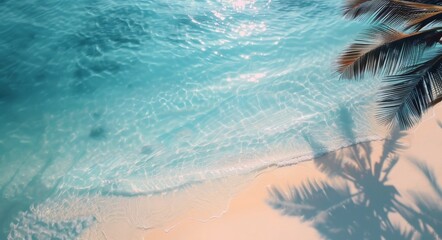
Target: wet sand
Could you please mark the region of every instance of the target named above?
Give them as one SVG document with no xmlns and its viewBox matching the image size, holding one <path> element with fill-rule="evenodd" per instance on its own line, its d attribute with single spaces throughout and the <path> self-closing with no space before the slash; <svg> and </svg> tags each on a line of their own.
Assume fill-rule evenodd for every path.
<svg viewBox="0 0 442 240">
<path fill-rule="evenodd" d="M 217 195 L 217 189 L 212 189 L 212 194 L 218 199 L 225 199 L 226 203 L 225 209 L 219 209 L 219 204 L 214 204 L 213 212 L 219 212 L 213 217 L 208 219 L 199 218 L 191 209 L 172 224 L 148 230 L 145 235 L 144 239 L 153 239 L 157 240 L 168 239 L 190 239 L 194 240 L 201 239 L 251 239 L 255 240 L 264 239 L 322 239 L 316 231 L 309 223 L 302 223 L 297 217 L 284 216 L 269 206 L 266 202 L 269 196 L 268 191 L 269 187 L 274 186 L 287 189 L 290 185 L 297 185 L 308 179 L 322 179 L 326 176 L 318 171 L 312 161 L 307 161 L 295 165 L 264 171 L 243 186 L 239 187 L 233 197 Z M 398 153 L 400 160 L 390 174 L 389 183 L 394 185 L 401 194 L 401 198 L 406 202 L 411 190 L 427 191 L 431 187 L 424 177 L 409 159 L 416 159 L 425 163 L 436 172 L 440 185 L 442 178 L 442 158 L 439 153 L 442 146 L 442 105 L 426 114 L 419 125 L 407 131 L 407 135 L 400 142 L 407 147 Z M 378 159 L 382 152 L 384 141 L 374 141 L 370 143 L 373 148 L 371 157 L 374 161 Z M 348 149 L 340 149 L 341 153 L 345 154 Z M 327 154 L 321 157 L 326 159 L 331 156 Z"/>
</svg>

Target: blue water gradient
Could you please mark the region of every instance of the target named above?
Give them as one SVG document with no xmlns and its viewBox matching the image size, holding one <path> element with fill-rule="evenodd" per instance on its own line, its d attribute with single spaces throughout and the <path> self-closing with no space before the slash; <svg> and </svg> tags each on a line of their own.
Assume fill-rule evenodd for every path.
<svg viewBox="0 0 442 240">
<path fill-rule="evenodd" d="M 109 196 L 129 197 L 159 193 L 193 183 L 253 171 L 270 165 L 292 163 L 312 154 L 303 136 L 313 136 L 332 150 L 352 143 L 339 131 L 337 110 L 343 106 L 351 112 L 355 122 L 358 142 L 378 137 L 368 122 L 370 106 L 376 85 L 374 81 L 354 82 L 340 81 L 332 67 L 338 54 L 363 26 L 359 23 L 350 23 L 341 17 L 341 1 L 329 0 L 195 0 L 184 1 L 168 0 L 24 0 L 18 1 L 2 0 L 0 11 L 0 212 L 1 238 L 18 239 L 27 235 L 39 239 L 70 239 L 79 234 L 94 220 L 94 216 L 84 216 L 68 223 L 59 222 L 45 223 L 37 220 L 30 209 L 47 201 L 60 201 L 68 197 Z"/>
</svg>

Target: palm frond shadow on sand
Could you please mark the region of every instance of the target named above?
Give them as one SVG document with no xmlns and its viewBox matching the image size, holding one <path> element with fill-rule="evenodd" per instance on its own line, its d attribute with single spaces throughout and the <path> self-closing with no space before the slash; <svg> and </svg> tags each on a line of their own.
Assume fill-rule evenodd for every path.
<svg viewBox="0 0 442 240">
<path fill-rule="evenodd" d="M 437 184 L 436 177 L 429 167 L 416 161 L 416 168 L 426 176 L 436 194 L 438 199 L 415 192 L 413 196 L 414 206 L 409 206 L 401 202 L 399 198 L 400 195 L 395 186 L 389 184 L 389 175 L 396 165 L 399 159 L 395 153 L 403 147 L 398 141 L 405 135 L 398 130 L 393 130 L 385 141 L 381 155 L 379 159 L 371 159 L 372 148 L 369 142 L 352 146 L 345 150 L 327 154 L 327 158 L 323 157 L 314 159 L 314 163 L 318 169 L 327 176 L 329 180 L 306 180 L 299 186 L 294 186 L 289 189 L 283 189 L 272 187 L 269 191 L 268 204 L 283 214 L 298 217 L 303 221 L 311 222 L 314 228 L 326 239 L 437 239 L 442 236 L 442 188 Z M 347 110 L 340 110 L 341 123 L 341 134 L 351 139 L 355 139 L 351 118 Z M 321 143 L 309 136 L 304 136 L 313 151 L 326 148 Z M 405 223 L 400 225 L 390 220 L 390 213 L 398 213 Z"/>
</svg>

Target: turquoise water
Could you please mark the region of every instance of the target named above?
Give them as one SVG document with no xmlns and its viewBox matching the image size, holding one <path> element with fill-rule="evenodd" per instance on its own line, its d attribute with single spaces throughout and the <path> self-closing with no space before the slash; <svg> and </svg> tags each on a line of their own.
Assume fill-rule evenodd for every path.
<svg viewBox="0 0 442 240">
<path fill-rule="evenodd" d="M 341 107 L 348 109 L 354 118 L 358 141 L 377 138 L 367 121 L 375 87 L 374 81 L 354 82 L 340 81 L 333 69 L 333 60 L 361 29 L 361 24 L 348 22 L 341 17 L 340 1 L 330 0 L 204 0 L 192 1 L 152 0 L 81 0 L 77 1 L 57 0 L 2 0 L 0 11 L 0 214 L 1 238 L 20 239 L 24 236 L 31 236 L 35 239 L 72 239 L 97 220 L 92 214 L 65 222 L 36 219 L 33 209 L 49 201 L 56 202 L 73 196 L 86 199 L 92 196 L 111 196 L 130 197 L 160 193 L 198 182 L 249 172 L 272 165 L 292 163 L 312 155 L 304 138 L 305 134 L 313 136 L 332 150 L 352 143 L 339 131 L 337 110 Z"/>
</svg>

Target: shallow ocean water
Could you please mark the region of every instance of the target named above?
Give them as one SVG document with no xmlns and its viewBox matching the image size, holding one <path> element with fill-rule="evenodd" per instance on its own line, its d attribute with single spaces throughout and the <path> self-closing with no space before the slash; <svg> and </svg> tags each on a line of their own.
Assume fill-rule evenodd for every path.
<svg viewBox="0 0 442 240">
<path fill-rule="evenodd" d="M 29 235 L 36 239 L 72 239 L 97 220 L 93 208 L 88 215 L 81 214 L 66 221 L 37 216 L 35 210 L 49 202 L 56 203 L 73 197 L 86 202 L 108 197 L 132 198 L 165 192 L 195 183 L 253 171 L 270 166 L 297 162 L 313 155 L 304 136 L 313 136 L 330 150 L 353 144 L 339 129 L 339 109 L 345 108 L 351 113 L 358 142 L 380 137 L 369 125 L 371 105 L 376 85 L 374 81 L 352 82 L 340 80 L 333 69 L 333 62 L 339 53 L 362 28 L 362 24 L 346 21 L 340 14 L 341 1 L 327 0 L 217 0 L 180 1 L 158 0 L 83 0 L 77 1 L 55 0 L 3 0 L 0 12 L 0 208 L 0 238 L 18 239 Z"/>
</svg>

